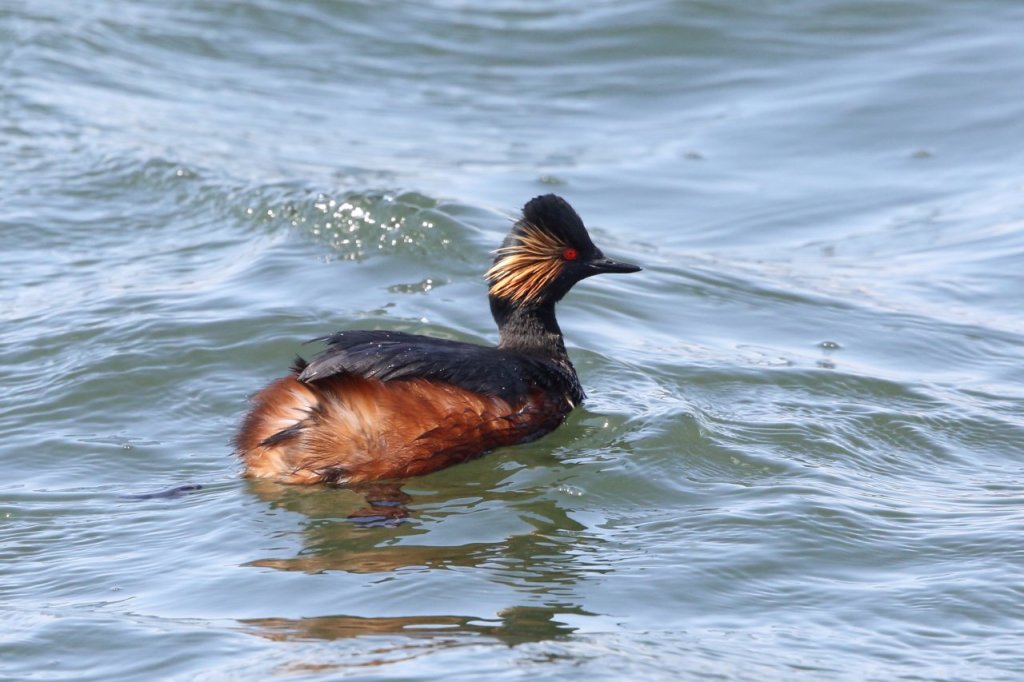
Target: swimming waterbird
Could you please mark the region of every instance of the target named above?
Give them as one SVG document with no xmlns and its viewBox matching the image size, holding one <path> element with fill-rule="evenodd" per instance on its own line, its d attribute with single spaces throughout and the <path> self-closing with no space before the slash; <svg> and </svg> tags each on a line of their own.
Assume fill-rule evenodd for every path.
<svg viewBox="0 0 1024 682">
<path fill-rule="evenodd" d="M 479 456 L 495 448 L 533 441 L 557 428 L 585 397 L 555 317 L 555 305 L 578 281 L 600 273 L 632 273 L 640 267 L 608 258 L 593 243 L 580 217 L 564 199 L 550 193 L 527 202 L 485 276 L 489 286 L 490 307 L 501 337 L 496 348 L 396 331 L 344 331 L 320 338 L 328 347 L 309 362 L 298 358 L 288 374 L 257 393 L 234 441 L 248 477 L 272 478 L 282 482 L 353 484 L 425 474 Z"/>
</svg>

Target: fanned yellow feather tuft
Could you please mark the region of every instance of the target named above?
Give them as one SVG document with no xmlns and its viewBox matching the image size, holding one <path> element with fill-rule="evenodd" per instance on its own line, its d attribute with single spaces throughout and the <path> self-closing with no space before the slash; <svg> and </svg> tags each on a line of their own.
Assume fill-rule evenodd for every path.
<svg viewBox="0 0 1024 682">
<path fill-rule="evenodd" d="M 531 224 L 526 224 L 515 244 L 498 249 L 496 253 L 499 258 L 485 275 L 490 287 L 490 294 L 520 303 L 530 302 L 538 300 L 542 291 L 558 276 L 562 269 L 561 253 L 567 247 L 549 233 Z"/>
</svg>

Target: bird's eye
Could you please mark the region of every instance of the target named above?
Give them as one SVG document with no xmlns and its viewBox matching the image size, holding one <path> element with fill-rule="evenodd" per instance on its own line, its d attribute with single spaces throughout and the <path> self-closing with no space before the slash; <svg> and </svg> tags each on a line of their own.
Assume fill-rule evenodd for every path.
<svg viewBox="0 0 1024 682">
<path fill-rule="evenodd" d="M 579 255 L 577 250 L 571 247 L 568 247 L 563 251 L 562 256 L 564 260 L 570 261 L 574 261 L 578 259 Z"/>
</svg>

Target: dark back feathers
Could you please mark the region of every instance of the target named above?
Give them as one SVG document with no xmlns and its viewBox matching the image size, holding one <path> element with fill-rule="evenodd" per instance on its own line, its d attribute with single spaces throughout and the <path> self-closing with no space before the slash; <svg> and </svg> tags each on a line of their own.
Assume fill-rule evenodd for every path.
<svg viewBox="0 0 1024 682">
<path fill-rule="evenodd" d="M 299 380 L 310 384 L 337 374 L 348 373 L 384 381 L 419 378 L 446 382 L 477 393 L 496 396 L 512 402 L 527 395 L 534 389 L 563 392 L 576 403 L 582 402 L 584 395 L 573 370 L 551 360 L 514 351 L 456 341 L 392 331 L 355 330 L 340 332 L 314 340 L 327 342 L 328 347 L 305 366 L 297 365 Z"/>
</svg>

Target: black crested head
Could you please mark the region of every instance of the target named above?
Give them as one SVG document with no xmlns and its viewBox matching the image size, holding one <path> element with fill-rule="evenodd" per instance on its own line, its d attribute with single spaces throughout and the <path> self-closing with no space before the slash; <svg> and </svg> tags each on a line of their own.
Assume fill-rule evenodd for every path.
<svg viewBox="0 0 1024 682">
<path fill-rule="evenodd" d="M 606 272 L 636 272 L 640 267 L 610 260 L 594 245 L 581 219 L 567 201 L 553 193 L 534 198 L 524 205 L 522 218 L 516 222 L 498 250 L 493 264 L 485 276 L 488 281 L 493 310 L 495 301 L 505 302 L 499 307 L 544 305 L 558 302 L 575 283 L 589 276 Z"/>
<path fill-rule="evenodd" d="M 579 247 L 586 245 L 593 248 L 593 244 L 581 218 L 566 200 L 554 193 L 535 197 L 525 204 L 522 211 L 523 215 L 513 228 L 510 238 L 520 232 L 528 225 L 538 227 L 564 244 Z"/>
</svg>

